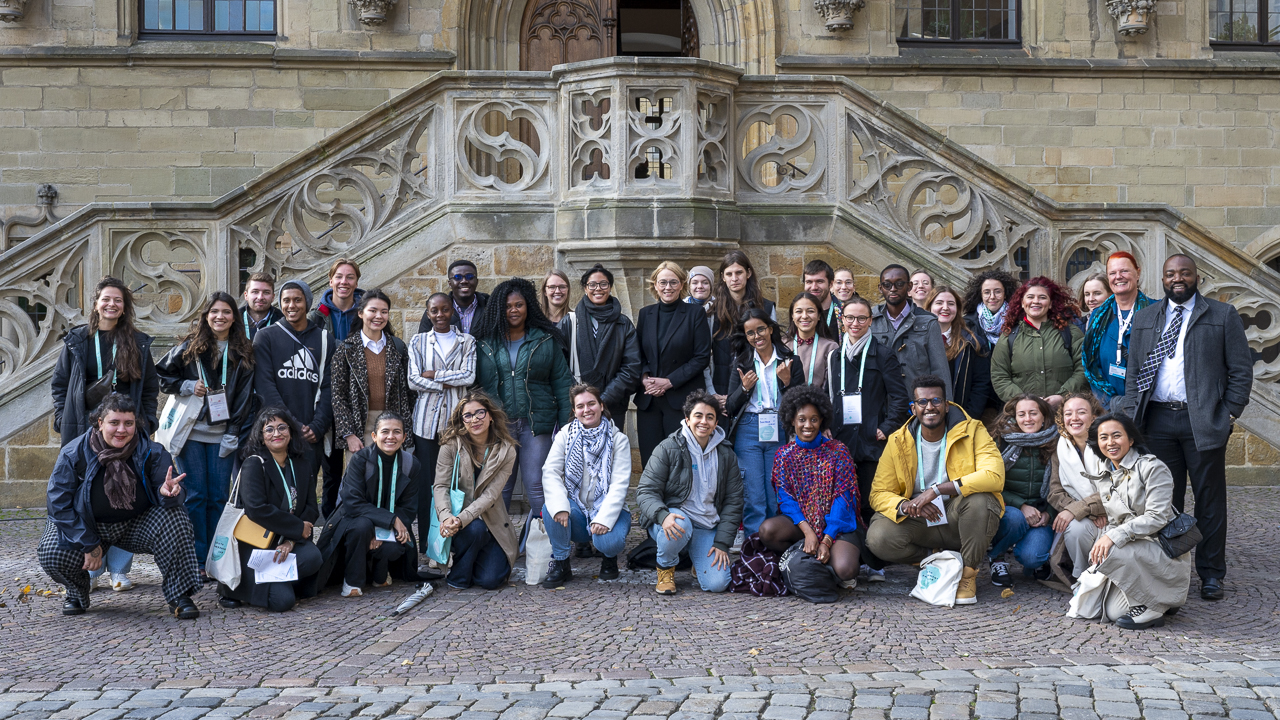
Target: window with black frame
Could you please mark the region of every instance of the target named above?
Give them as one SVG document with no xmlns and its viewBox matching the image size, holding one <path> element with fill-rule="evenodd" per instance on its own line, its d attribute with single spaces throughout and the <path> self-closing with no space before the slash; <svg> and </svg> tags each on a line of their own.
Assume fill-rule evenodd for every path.
<svg viewBox="0 0 1280 720">
<path fill-rule="evenodd" d="M 898 45 L 953 43 L 989 45 L 993 44 L 1020 45 L 1019 18 L 1020 0 L 896 0 L 895 24 L 898 29 Z"/>
<path fill-rule="evenodd" d="M 275 11 L 275 0 L 140 0 L 141 32 L 147 35 L 168 35 L 181 36 L 204 35 L 274 36 L 276 32 Z"/>
<path fill-rule="evenodd" d="M 1240 48 L 1280 49 L 1280 0 L 1210 0 L 1210 41 L 1217 46 L 1232 46 Z"/>
</svg>

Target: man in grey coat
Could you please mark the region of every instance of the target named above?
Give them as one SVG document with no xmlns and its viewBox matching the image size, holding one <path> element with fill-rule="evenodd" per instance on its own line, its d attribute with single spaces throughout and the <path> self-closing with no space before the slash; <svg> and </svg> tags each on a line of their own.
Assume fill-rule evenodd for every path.
<svg viewBox="0 0 1280 720">
<path fill-rule="evenodd" d="M 1177 253 L 1166 260 L 1162 273 L 1165 299 L 1140 311 L 1134 316 L 1125 394 L 1119 406 L 1143 430 L 1149 450 L 1171 469 L 1174 485 L 1174 505 L 1183 510 L 1188 474 L 1194 495 L 1197 524 L 1203 536 L 1197 547 L 1195 561 L 1203 600 L 1217 600 L 1223 597 L 1222 580 L 1225 576 L 1226 504 L 1225 461 L 1227 442 L 1235 422 L 1249 402 L 1253 378 L 1253 360 L 1240 316 L 1233 306 L 1198 294 L 1199 275 L 1194 259 Z"/>
<path fill-rule="evenodd" d="M 871 331 L 877 342 L 894 350 L 902 370 L 904 385 L 910 388 L 916 377 L 933 374 L 946 382 L 946 397 L 953 397 L 952 374 L 946 354 L 946 346 L 936 317 L 925 309 L 914 306 L 909 300 L 910 274 L 904 266 L 893 264 L 881 271 L 879 287 L 885 302 L 873 308 Z"/>
</svg>

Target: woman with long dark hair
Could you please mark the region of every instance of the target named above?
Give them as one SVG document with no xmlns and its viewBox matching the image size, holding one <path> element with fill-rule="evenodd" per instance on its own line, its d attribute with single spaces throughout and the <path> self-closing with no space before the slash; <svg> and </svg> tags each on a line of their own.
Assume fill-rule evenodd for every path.
<svg viewBox="0 0 1280 720">
<path fill-rule="evenodd" d="M 159 382 L 151 352 L 152 338 L 136 329 L 133 294 L 121 280 L 106 275 L 95 287 L 94 300 L 87 325 L 74 328 L 68 332 L 52 378 L 52 391 L 54 410 L 54 429 L 61 434 L 61 446 L 65 446 L 90 429 L 89 416 L 108 393 L 119 392 L 132 400 L 139 435 L 150 437 L 157 428 L 157 409 Z M 108 550 L 104 567 L 111 575 L 113 590 L 125 591 L 133 588 L 128 576 L 133 555 L 114 545 Z M 100 569 L 91 574 L 94 583 L 104 570 Z"/>
<path fill-rule="evenodd" d="M 1051 482 L 1051 467 L 1059 436 L 1053 411 L 1043 399 L 1030 395 L 1021 395 L 1007 402 L 995 425 L 994 434 L 1004 460 L 1005 474 L 1002 498 L 1006 507 L 989 553 L 993 585 L 1010 588 L 1013 583 L 1007 564 L 1000 559 L 1010 549 L 1022 565 L 1024 576 L 1047 580 L 1049 573 L 1047 565 L 1054 537 L 1052 524 L 1057 511 L 1048 500 Z"/>
<path fill-rule="evenodd" d="M 731 340 L 734 335 L 741 332 L 740 320 L 743 313 L 750 308 L 759 308 L 776 324 L 776 308 L 773 302 L 763 297 L 752 263 L 744 252 L 736 250 L 725 255 L 718 270 L 714 293 L 715 303 L 712 310 L 712 375 L 715 392 L 723 403 L 735 379 L 732 371 L 736 357 Z M 780 335 L 775 338 L 779 343 L 782 339 Z"/>
<path fill-rule="evenodd" d="M 225 505 L 241 429 L 248 425 L 254 374 L 254 351 L 242 324 L 237 321 L 235 298 L 227 293 L 215 292 L 210 297 L 201 315 L 193 321 L 188 335 L 164 356 L 156 367 L 161 387 L 168 395 L 203 397 L 203 407 L 184 445 L 170 449 L 176 451 L 175 464 L 187 475 L 185 504 L 192 523 L 197 557 L 204 581 L 204 567 L 210 544 Z"/>
<path fill-rule="evenodd" d="M 786 345 L 801 359 L 805 373 L 804 382 L 825 390 L 827 379 L 827 357 L 838 344 L 829 324 L 823 320 L 820 301 L 812 293 L 802 292 L 794 297 L 789 308 L 790 324 L 787 333 Z M 835 323 L 839 324 L 838 306 Z"/>
<path fill-rule="evenodd" d="M 1046 277 L 1036 277 L 1023 284 L 1011 298 L 1004 326 L 1004 334 L 992 352 L 991 370 L 993 386 L 998 396 L 1006 402 L 1025 393 L 1043 398 L 1056 410 L 1065 394 L 1088 389 L 1082 362 L 1083 331 L 1074 323 L 1078 315 L 1073 298 L 1059 285 Z"/>
<path fill-rule="evenodd" d="M 742 330 L 734 336 L 732 345 L 736 356 L 735 374 L 726 403 L 726 412 L 734 418 L 730 431 L 744 479 L 744 501 L 743 524 L 746 535 L 754 534 L 765 519 L 777 514 L 777 499 L 771 481 L 774 456 L 785 440 L 785 431 L 779 422 L 778 409 L 781 398 L 787 389 L 804 383 L 803 365 L 784 344 L 780 328 L 764 308 L 752 308 L 743 312 L 739 322 Z"/>
<path fill-rule="evenodd" d="M 376 288 L 363 293 L 349 335 L 336 349 L 331 364 L 335 441 L 344 445 L 349 453 L 354 454 L 373 443 L 373 422 L 386 410 L 402 418 L 409 418 L 414 407 L 408 384 L 408 351 L 404 342 L 395 336 L 390 320 L 391 300 L 382 290 Z M 405 447 L 412 450 L 413 440 L 411 432 L 405 439 Z"/>
<path fill-rule="evenodd" d="M 966 307 L 960 294 L 950 286 L 941 285 L 934 288 L 925 299 L 923 307 L 937 317 L 943 336 L 953 384 L 953 402 L 961 407 L 970 417 L 980 419 L 992 394 L 990 374 L 990 350 L 985 333 L 971 331 L 965 320 Z"/>
<path fill-rule="evenodd" d="M 233 589 L 218 583 L 219 605 L 231 609 L 246 604 L 282 613 L 293 608 L 299 598 L 312 597 L 316 591 L 316 575 L 322 565 L 322 554 L 314 544 L 313 525 L 319 516 L 315 485 L 316 474 L 311 467 L 312 452 L 301 434 L 301 426 L 284 407 L 270 407 L 263 410 L 253 423 L 247 443 L 241 451 L 243 460 L 238 480 L 238 502 L 248 519 L 275 535 L 269 548 L 276 563 L 285 562 L 291 553 L 295 555 L 299 580 L 291 582 L 255 583 L 255 572 L 248 565 L 254 547 L 238 540 L 242 570 L 240 583 Z"/>
<path fill-rule="evenodd" d="M 477 341 L 477 384 L 501 404 L 509 423 L 508 430 L 518 446 L 517 461 L 531 518 L 540 516 L 544 501 L 541 481 L 542 467 L 550 450 L 555 428 L 567 425 L 571 417 L 569 390 L 573 382 L 566 356 L 564 341 L 554 324 L 543 315 L 534 285 L 524 278 L 513 278 L 498 285 L 474 330 Z M 504 506 L 509 509 L 516 476 L 513 470 L 503 490 Z"/>
</svg>

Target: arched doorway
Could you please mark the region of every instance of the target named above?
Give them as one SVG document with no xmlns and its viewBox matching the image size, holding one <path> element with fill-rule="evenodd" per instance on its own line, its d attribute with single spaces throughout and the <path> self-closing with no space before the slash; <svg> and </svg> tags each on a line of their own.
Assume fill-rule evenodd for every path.
<svg viewBox="0 0 1280 720">
<path fill-rule="evenodd" d="M 700 49 L 697 22 L 687 0 L 530 0 L 523 17 L 520 39 L 520 70 L 549 71 L 554 65 L 613 56 L 678 56 L 698 57 Z"/>
</svg>

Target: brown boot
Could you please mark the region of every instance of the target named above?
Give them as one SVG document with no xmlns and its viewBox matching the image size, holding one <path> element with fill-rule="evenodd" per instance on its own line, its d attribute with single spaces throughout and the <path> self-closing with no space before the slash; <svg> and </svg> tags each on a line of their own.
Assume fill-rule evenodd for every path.
<svg viewBox="0 0 1280 720">
<path fill-rule="evenodd" d="M 976 568 L 965 567 L 958 585 L 955 601 L 955 605 L 971 605 L 977 603 L 976 594 L 977 583 L 976 578 L 978 571 Z"/>
<path fill-rule="evenodd" d="M 677 593 L 677 589 L 675 581 L 675 568 L 663 568 L 659 567 L 657 570 L 657 576 L 656 593 L 666 595 L 673 595 Z"/>
</svg>

